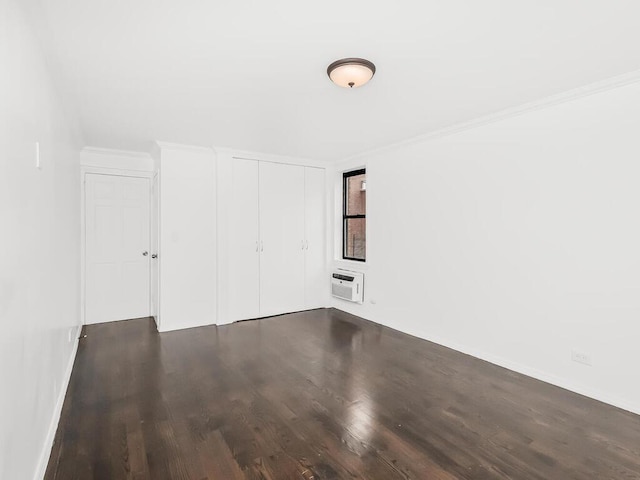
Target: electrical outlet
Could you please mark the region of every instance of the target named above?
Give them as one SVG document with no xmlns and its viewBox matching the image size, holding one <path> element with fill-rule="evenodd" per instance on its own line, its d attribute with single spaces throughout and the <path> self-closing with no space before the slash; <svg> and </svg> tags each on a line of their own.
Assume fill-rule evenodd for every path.
<svg viewBox="0 0 640 480">
<path fill-rule="evenodd" d="M 572 350 L 572 360 L 575 362 L 590 366 L 592 365 L 592 360 L 590 355 L 584 352 L 579 351 L 575 350 Z"/>
</svg>

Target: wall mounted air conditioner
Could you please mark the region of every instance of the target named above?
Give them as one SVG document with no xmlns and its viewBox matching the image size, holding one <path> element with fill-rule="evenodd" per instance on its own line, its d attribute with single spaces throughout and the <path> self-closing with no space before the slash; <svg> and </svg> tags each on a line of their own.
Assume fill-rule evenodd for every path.
<svg viewBox="0 0 640 480">
<path fill-rule="evenodd" d="M 355 272 L 344 270 L 336 270 L 332 273 L 331 284 L 331 292 L 334 297 L 353 302 L 363 304 L 363 289 L 364 277 L 363 273 Z"/>
</svg>

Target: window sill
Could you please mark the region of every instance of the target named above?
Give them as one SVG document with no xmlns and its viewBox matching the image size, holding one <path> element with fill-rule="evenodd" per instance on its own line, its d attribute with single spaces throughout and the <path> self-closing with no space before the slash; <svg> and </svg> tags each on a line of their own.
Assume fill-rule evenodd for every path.
<svg viewBox="0 0 640 480">
<path fill-rule="evenodd" d="M 340 268 L 340 267 L 352 270 L 367 270 L 368 266 L 367 261 L 361 261 L 341 259 L 334 259 L 333 266 Z"/>
</svg>

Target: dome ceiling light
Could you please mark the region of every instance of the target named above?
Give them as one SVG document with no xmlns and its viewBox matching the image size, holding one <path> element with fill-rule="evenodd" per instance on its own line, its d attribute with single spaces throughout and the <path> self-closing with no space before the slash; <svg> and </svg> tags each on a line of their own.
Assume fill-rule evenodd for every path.
<svg viewBox="0 0 640 480">
<path fill-rule="evenodd" d="M 375 65 L 371 62 L 367 60 L 359 58 L 345 58 L 336 61 L 329 65 L 327 69 L 327 73 L 330 79 L 337 85 L 347 88 L 359 87 L 368 82 L 374 75 L 376 71 Z"/>
</svg>

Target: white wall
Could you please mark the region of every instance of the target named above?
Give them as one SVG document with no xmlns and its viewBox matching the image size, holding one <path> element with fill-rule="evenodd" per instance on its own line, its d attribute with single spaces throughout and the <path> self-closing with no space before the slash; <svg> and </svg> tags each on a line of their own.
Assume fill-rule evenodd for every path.
<svg viewBox="0 0 640 480">
<path fill-rule="evenodd" d="M 216 250 L 216 157 L 213 149 L 159 143 L 160 211 L 160 243 L 159 254 L 160 276 L 160 300 L 159 331 L 166 331 L 212 324 L 216 323 Z"/>
<path fill-rule="evenodd" d="M 640 413 L 640 384 L 637 373 L 640 320 L 640 84 L 636 83 L 507 118 L 440 138 L 427 139 L 351 159 L 334 172 L 333 258 L 339 257 L 341 170 L 367 165 L 368 218 L 367 265 L 345 264 L 365 271 L 366 303 L 361 306 L 334 300 L 335 306 L 397 329 L 422 337 Z M 573 348 L 592 357 L 592 366 L 579 365 L 570 359 Z"/>
<path fill-rule="evenodd" d="M 80 178 L 78 154 L 81 143 L 75 129 L 63 112 L 32 27 L 15 1 L 0 1 L 0 124 L 0 330 L 0 479 L 23 479 L 40 478 L 46 465 L 74 356 L 79 323 Z M 35 167 L 35 144 L 38 140 L 41 150 L 41 170 Z"/>
</svg>

